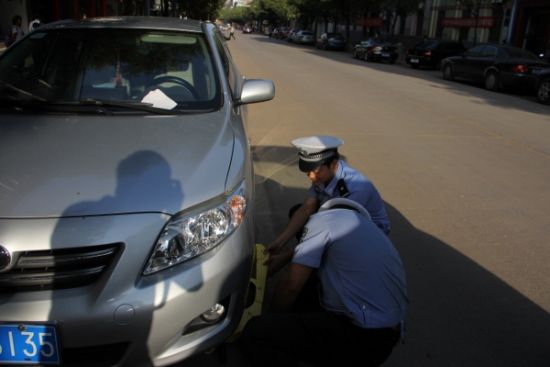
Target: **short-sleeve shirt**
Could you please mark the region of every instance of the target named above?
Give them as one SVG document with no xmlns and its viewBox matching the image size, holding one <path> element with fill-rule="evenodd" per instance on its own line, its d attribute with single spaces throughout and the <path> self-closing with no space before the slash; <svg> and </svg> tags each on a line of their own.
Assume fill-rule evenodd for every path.
<svg viewBox="0 0 550 367">
<path fill-rule="evenodd" d="M 328 200 L 337 197 L 344 197 L 354 201 L 364 206 L 371 216 L 375 224 L 387 234 L 390 232 L 390 222 L 382 199 L 378 191 L 372 182 L 358 171 L 347 165 L 343 160 L 339 160 L 337 172 L 331 181 L 326 185 L 317 186 L 312 184 L 308 191 L 308 197 L 312 197 L 317 199 L 321 205 Z M 347 189 L 347 193 L 343 196 L 341 196 L 340 192 L 337 188 L 339 180 L 343 180 Z"/>
<path fill-rule="evenodd" d="M 292 262 L 317 269 L 321 287 L 320 304 L 327 311 L 348 316 L 353 323 L 364 328 L 377 328 L 392 327 L 404 320 L 408 302 L 404 269 L 399 254 L 387 236 L 380 231 L 373 222 L 354 210 L 344 209 L 331 209 L 313 214 L 305 227 L 301 241 L 295 249 Z"/>
</svg>

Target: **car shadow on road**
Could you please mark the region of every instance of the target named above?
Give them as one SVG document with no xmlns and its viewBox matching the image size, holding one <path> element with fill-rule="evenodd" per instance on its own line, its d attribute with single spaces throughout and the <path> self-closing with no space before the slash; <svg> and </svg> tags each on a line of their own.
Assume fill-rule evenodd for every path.
<svg viewBox="0 0 550 367">
<path fill-rule="evenodd" d="M 276 45 L 300 48 L 314 56 L 327 58 L 331 60 L 354 65 L 382 72 L 414 78 L 428 83 L 429 86 L 433 88 L 450 90 L 455 94 L 479 99 L 480 103 L 485 103 L 502 108 L 507 109 L 521 110 L 527 112 L 548 116 L 550 109 L 548 106 L 542 105 L 536 102 L 534 91 L 527 91 L 522 93 L 518 93 L 509 91 L 495 92 L 485 90 L 482 84 L 463 81 L 448 81 L 443 79 L 441 71 L 437 70 L 423 69 L 414 69 L 402 62 L 394 64 L 368 62 L 353 58 L 351 52 L 344 52 L 320 50 L 310 45 L 298 45 L 281 40 L 277 40 L 256 34 L 252 36 L 257 41 Z"/>
</svg>

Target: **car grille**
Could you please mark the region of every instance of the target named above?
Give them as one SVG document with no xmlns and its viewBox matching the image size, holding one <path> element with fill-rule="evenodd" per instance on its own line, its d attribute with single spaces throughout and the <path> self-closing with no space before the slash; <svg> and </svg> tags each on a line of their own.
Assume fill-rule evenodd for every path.
<svg viewBox="0 0 550 367">
<path fill-rule="evenodd" d="M 15 266 L 5 273 L 0 273 L 0 292 L 26 291 L 37 290 L 73 288 L 88 285 L 97 280 L 110 265 L 122 246 L 118 244 L 69 249 L 58 249 L 42 251 L 31 251 L 14 254 Z"/>
</svg>

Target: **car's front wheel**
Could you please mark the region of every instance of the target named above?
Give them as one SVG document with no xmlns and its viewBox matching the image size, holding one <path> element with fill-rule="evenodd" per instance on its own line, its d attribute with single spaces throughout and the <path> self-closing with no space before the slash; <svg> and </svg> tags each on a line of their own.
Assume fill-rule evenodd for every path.
<svg viewBox="0 0 550 367">
<path fill-rule="evenodd" d="M 541 80 L 537 88 L 537 99 L 539 103 L 546 104 L 550 104 L 550 78 L 546 78 L 542 80 Z"/>
<path fill-rule="evenodd" d="M 446 64 L 443 68 L 443 78 L 447 80 L 453 80 L 454 78 L 452 67 L 450 64 Z"/>
<path fill-rule="evenodd" d="M 493 71 L 491 71 L 486 74 L 485 79 L 485 87 L 487 90 L 494 91 L 498 91 L 500 88 L 499 83 L 499 78 L 497 73 Z"/>
</svg>

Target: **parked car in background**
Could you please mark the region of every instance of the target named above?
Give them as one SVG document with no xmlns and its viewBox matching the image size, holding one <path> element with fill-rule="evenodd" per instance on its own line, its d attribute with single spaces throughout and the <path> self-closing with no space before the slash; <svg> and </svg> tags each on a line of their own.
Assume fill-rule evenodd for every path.
<svg viewBox="0 0 550 367">
<path fill-rule="evenodd" d="M 526 90 L 532 87 L 534 80 L 533 72 L 550 65 L 542 61 L 529 51 L 509 46 L 501 45 L 485 44 L 475 46 L 470 49 L 459 56 L 455 56 L 447 58 L 442 61 L 442 72 L 445 79 L 450 80 L 457 78 L 467 79 L 471 81 L 484 83 L 486 89 L 496 91 L 503 89 L 508 89 L 516 91 Z"/>
<path fill-rule="evenodd" d="M 398 51 L 396 46 L 391 43 L 387 41 L 375 39 L 368 39 L 370 40 L 362 41 L 354 46 L 353 57 L 367 61 L 373 61 L 395 63 L 398 57 Z"/>
<path fill-rule="evenodd" d="M 296 32 L 298 32 L 298 30 L 293 29 L 289 29 L 287 33 L 286 41 L 292 43 L 294 39 Z"/>
<path fill-rule="evenodd" d="M 275 95 L 272 81 L 243 79 L 233 61 L 223 37 L 212 23 L 161 17 L 117 17 L 62 21 L 41 26 L 0 55 L 0 294 L 0 364 L 87 366 L 136 366 L 169 365 L 223 342 L 235 331 L 243 312 L 255 245 L 253 215 L 254 183 L 251 154 L 245 127 L 246 104 L 269 100 Z"/>
<path fill-rule="evenodd" d="M 346 46 L 346 42 L 344 36 L 340 33 L 323 33 L 317 38 L 316 45 L 317 48 L 327 50 L 327 49 L 338 50 L 344 50 Z"/>
<path fill-rule="evenodd" d="M 458 55 L 465 51 L 466 49 L 463 43 L 458 41 L 428 40 L 424 40 L 415 45 L 414 47 L 406 51 L 405 62 L 413 67 L 413 68 L 426 67 L 434 69 L 440 69 L 441 65 L 441 60 L 448 57 Z"/>
<path fill-rule="evenodd" d="M 546 67 L 533 70 L 534 82 L 534 86 L 538 102 L 545 104 L 550 104 L 550 66 Z"/>
<path fill-rule="evenodd" d="M 231 34 L 231 25 L 227 23 L 222 23 L 218 25 L 218 28 L 225 39 L 226 40 L 230 40 Z"/>
<path fill-rule="evenodd" d="M 292 42 L 299 44 L 306 45 L 310 45 L 314 44 L 314 36 L 312 31 L 302 30 L 298 31 L 292 35 Z"/>
<path fill-rule="evenodd" d="M 245 25 L 242 29 L 242 33 L 247 34 L 248 34 L 252 33 L 253 29 L 252 31 L 252 26 L 248 25 Z"/>
</svg>

